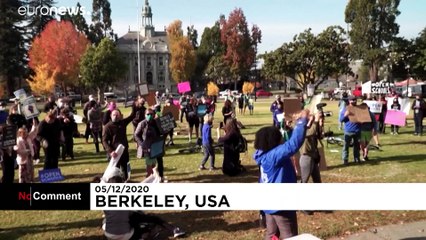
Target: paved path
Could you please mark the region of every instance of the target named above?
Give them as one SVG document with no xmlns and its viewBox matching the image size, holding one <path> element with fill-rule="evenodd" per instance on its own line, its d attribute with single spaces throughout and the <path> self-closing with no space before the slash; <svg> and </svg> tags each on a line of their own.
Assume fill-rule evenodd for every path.
<svg viewBox="0 0 426 240">
<path fill-rule="evenodd" d="M 355 233 L 355 234 L 339 238 L 332 238 L 328 240 L 339 240 L 343 239 L 348 240 L 426 240 L 426 220 L 417 222 L 402 224 L 389 225 L 380 227 L 370 228 L 365 232 Z"/>
</svg>

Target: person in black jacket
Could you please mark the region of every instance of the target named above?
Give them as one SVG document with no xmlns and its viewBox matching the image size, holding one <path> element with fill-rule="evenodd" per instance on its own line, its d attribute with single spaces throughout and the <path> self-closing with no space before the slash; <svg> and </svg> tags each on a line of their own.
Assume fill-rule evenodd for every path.
<svg viewBox="0 0 426 240">
<path fill-rule="evenodd" d="M 57 115 L 56 110 L 50 110 L 47 114 L 44 120 L 40 122 L 37 135 L 45 152 L 45 156 L 44 169 L 53 169 L 58 168 L 58 159 L 60 151 L 60 145 L 64 140 L 63 134 L 60 121 L 57 119 Z"/>
<path fill-rule="evenodd" d="M 123 171 L 125 179 L 128 179 L 127 166 L 129 159 L 129 154 L 128 149 L 129 147 L 126 130 L 127 126 L 133 119 L 135 115 L 133 111 L 128 117 L 123 119 L 121 112 L 117 109 L 111 112 L 111 121 L 104 126 L 103 133 L 102 141 L 105 149 L 111 158 L 117 157 L 117 153 L 115 151 L 121 143 L 125 148 L 117 164 L 117 166 Z"/>
<path fill-rule="evenodd" d="M 62 129 L 63 131 L 64 138 L 64 142 L 62 146 L 62 160 L 64 161 L 66 160 L 66 156 L 69 156 L 73 161 L 74 159 L 74 154 L 73 150 L 74 144 L 73 138 L 75 133 L 79 130 L 77 130 L 77 125 L 69 109 L 67 108 L 63 108 L 58 119 L 60 120 Z"/>
<path fill-rule="evenodd" d="M 44 106 L 44 112 L 47 113 L 52 110 L 54 110 L 58 107 L 55 101 L 56 100 L 54 95 L 52 95 L 48 97 L 48 100 Z"/>
<path fill-rule="evenodd" d="M 86 124 L 84 136 L 86 141 L 86 144 L 88 144 L 88 140 L 91 135 L 92 135 L 90 127 L 90 124 L 88 120 L 88 112 L 91 108 L 93 101 L 96 105 L 96 101 L 93 96 L 94 95 L 90 95 L 89 97 L 89 101 L 86 103 L 85 104 L 83 109 L 83 113 L 85 120 L 85 124 Z"/>
<path fill-rule="evenodd" d="M 240 131 L 237 126 L 236 120 L 231 118 L 226 123 L 224 128 L 225 132 L 225 136 L 219 138 L 218 142 L 223 143 L 224 147 L 224 158 L 222 168 L 223 174 L 230 176 L 234 176 L 238 175 L 245 170 L 240 161 L 240 153 L 236 147 L 238 145 L 241 135 Z"/>
<path fill-rule="evenodd" d="M 415 110 L 414 111 L 415 132 L 414 135 L 416 135 L 421 136 L 423 132 L 423 123 L 422 123 L 424 115 L 426 108 L 426 103 L 423 99 L 421 95 L 416 95 L 416 99 L 413 102 L 411 109 Z"/>
<path fill-rule="evenodd" d="M 139 123 L 145 119 L 145 113 L 146 109 L 145 104 L 145 99 L 141 96 L 139 95 L 137 99 L 134 103 L 132 107 L 132 111 L 135 112 L 135 117 L 132 122 L 135 131 Z"/>
</svg>

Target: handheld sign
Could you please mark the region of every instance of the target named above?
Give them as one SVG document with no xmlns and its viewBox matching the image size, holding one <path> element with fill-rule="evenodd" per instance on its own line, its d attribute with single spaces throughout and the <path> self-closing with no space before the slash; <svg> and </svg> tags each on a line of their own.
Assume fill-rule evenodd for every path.
<svg viewBox="0 0 426 240">
<path fill-rule="evenodd" d="M 142 96 L 148 95 L 149 94 L 148 85 L 146 84 L 142 84 L 138 86 L 139 90 L 139 94 Z"/>
<path fill-rule="evenodd" d="M 383 103 L 379 101 L 373 101 L 367 100 L 362 102 L 366 103 L 369 107 L 371 112 L 374 113 L 381 113 L 382 111 Z"/>
<path fill-rule="evenodd" d="M 21 102 L 27 97 L 27 95 L 24 89 L 20 89 L 16 91 L 15 90 L 14 94 L 17 99 Z"/>
<path fill-rule="evenodd" d="M 21 110 L 25 116 L 27 120 L 39 116 L 40 113 L 36 106 L 36 101 L 34 97 L 32 96 L 25 98 L 22 103 L 22 105 L 23 105 Z"/>
<path fill-rule="evenodd" d="M 403 111 L 395 110 L 388 110 L 386 114 L 385 120 L 385 124 L 388 124 L 400 126 L 405 126 L 406 122 L 406 115 Z"/>
<path fill-rule="evenodd" d="M 175 120 L 178 120 L 179 118 L 179 108 L 177 106 L 171 105 L 169 106 L 164 106 L 162 110 L 162 114 L 163 116 L 170 112 L 173 116 Z"/>
<path fill-rule="evenodd" d="M 191 91 L 190 82 L 188 81 L 186 82 L 178 83 L 178 92 L 181 93 L 189 92 Z"/>
<path fill-rule="evenodd" d="M 16 139 L 17 127 L 14 125 L 1 125 L 0 128 L 0 133 L 1 147 L 5 147 L 3 148 L 10 147 L 16 145 Z"/>
<path fill-rule="evenodd" d="M 177 127 L 177 125 L 172 113 L 168 112 L 168 113 L 160 117 L 155 119 L 158 127 L 159 127 L 160 133 L 163 135 L 168 133 L 173 129 Z"/>
<path fill-rule="evenodd" d="M 165 142 L 163 138 L 162 138 L 155 141 L 151 144 L 150 153 L 150 158 L 156 158 L 164 156 L 164 146 Z"/>
<path fill-rule="evenodd" d="M 284 111 L 286 120 L 292 120 L 294 114 L 299 113 L 302 109 L 302 104 L 300 99 L 294 98 L 285 98 L 283 99 Z"/>
<path fill-rule="evenodd" d="M 40 170 L 39 173 L 39 178 L 41 183 L 47 183 L 60 181 L 64 180 L 64 178 L 59 168 L 54 168 L 56 169 L 50 169 Z"/>
<path fill-rule="evenodd" d="M 370 114 L 368 110 L 368 106 L 366 105 L 362 105 L 358 106 L 348 106 L 347 109 L 349 111 L 349 115 L 348 117 L 351 122 L 358 123 L 364 123 L 373 121 L 371 119 L 371 118 Z"/>
</svg>

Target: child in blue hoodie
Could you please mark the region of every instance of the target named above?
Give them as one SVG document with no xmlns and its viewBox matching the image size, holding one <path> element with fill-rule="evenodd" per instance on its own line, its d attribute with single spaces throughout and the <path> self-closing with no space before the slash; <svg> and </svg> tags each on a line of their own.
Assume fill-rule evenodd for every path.
<svg viewBox="0 0 426 240">
<path fill-rule="evenodd" d="M 260 168 L 260 183 L 296 183 L 297 181 L 295 169 L 291 160 L 291 156 L 298 152 L 304 141 L 306 132 L 307 118 L 309 115 L 309 110 L 303 110 L 300 114 L 295 127 L 289 140 L 283 143 L 283 138 L 279 130 L 275 127 L 266 127 L 262 128 L 256 133 L 254 146 L 256 151 L 253 157 Z M 268 210 L 262 210 L 266 215 L 266 222 L 267 230 L 265 239 L 270 239 L 274 236 L 281 239 L 291 237 L 298 234 L 298 228 L 296 211 Z"/>
</svg>

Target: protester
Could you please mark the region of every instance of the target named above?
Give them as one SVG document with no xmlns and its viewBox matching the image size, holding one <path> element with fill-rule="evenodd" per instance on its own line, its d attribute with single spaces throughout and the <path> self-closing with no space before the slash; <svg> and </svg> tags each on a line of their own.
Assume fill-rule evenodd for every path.
<svg viewBox="0 0 426 240">
<path fill-rule="evenodd" d="M 188 123 L 189 131 L 189 143 L 191 143 L 192 142 L 193 130 L 195 126 L 195 130 L 196 138 L 198 141 L 199 133 L 199 124 L 200 126 L 199 118 L 197 114 L 197 101 L 194 97 L 190 99 L 189 102 L 186 107 L 186 119 Z"/>
<path fill-rule="evenodd" d="M 368 154 L 368 145 L 372 137 L 373 133 L 375 133 L 378 131 L 376 119 L 374 114 L 368 109 L 369 115 L 370 113 L 371 122 L 367 122 L 361 123 L 360 130 L 361 130 L 360 139 L 360 147 L 363 154 L 363 161 L 369 161 Z M 366 102 L 361 104 L 362 105 L 367 106 Z"/>
<path fill-rule="evenodd" d="M 243 114 L 244 102 L 244 98 L 242 94 L 238 99 L 238 103 L 239 113 L 241 115 Z"/>
<path fill-rule="evenodd" d="M 128 179 L 127 166 L 129 159 L 129 150 L 128 152 L 129 147 L 126 130 L 127 126 L 133 119 L 135 115 L 133 111 L 128 117 L 123 119 L 121 112 L 117 108 L 111 112 L 111 121 L 104 126 L 102 140 L 103 145 L 108 154 L 112 158 L 118 157 L 115 151 L 120 144 L 124 146 L 124 150 L 118 161 L 117 165 L 123 172 L 126 180 Z"/>
<path fill-rule="evenodd" d="M 423 99 L 421 95 L 419 94 L 420 95 L 416 95 L 416 99 L 413 102 L 411 108 L 414 112 L 414 119 L 415 127 L 415 131 L 413 135 L 421 136 L 423 132 L 423 118 L 425 115 L 424 113 L 426 109 L 426 103 Z"/>
<path fill-rule="evenodd" d="M 88 144 L 88 140 L 92 132 L 90 127 L 90 123 L 88 120 L 88 113 L 90 109 L 91 109 L 93 105 L 92 103 L 95 103 L 96 105 L 96 101 L 93 95 L 89 95 L 89 101 L 86 103 L 85 104 L 83 108 L 83 114 L 85 121 L 84 119 L 85 125 L 85 131 L 84 135 L 86 142 L 86 144 Z M 93 135 L 92 137 L 94 137 Z"/>
<path fill-rule="evenodd" d="M 273 126 L 275 126 L 275 112 L 279 105 L 280 103 L 282 107 L 283 106 L 283 102 L 281 101 L 281 97 L 280 95 L 276 95 L 275 101 L 271 104 L 270 109 L 270 111 L 273 115 Z"/>
<path fill-rule="evenodd" d="M 185 232 L 178 227 L 172 225 L 157 216 L 145 214 L 141 211 L 125 211 L 105 210 L 104 213 L 104 222 L 102 228 L 104 231 L 104 235 L 109 239 L 115 239 L 126 240 L 131 239 L 135 240 L 144 239 L 143 236 L 144 231 L 143 231 L 142 227 L 144 223 L 152 223 L 157 225 L 172 233 L 174 238 L 180 237 L 185 235 Z M 114 170 L 112 176 L 108 176 L 107 183 L 124 183 L 126 178 L 120 172 L 119 168 Z"/>
<path fill-rule="evenodd" d="M 1 102 L 0 105 L 0 124 L 5 124 L 7 122 L 8 116 L 9 115 L 7 111 L 5 111 L 7 104 L 5 102 Z"/>
<path fill-rule="evenodd" d="M 46 115 L 43 121 L 40 122 L 37 135 L 40 141 L 43 148 L 45 154 L 44 169 L 53 169 L 58 168 L 58 158 L 60 154 L 60 147 L 61 143 L 64 143 L 64 137 L 60 121 L 57 119 L 57 115 L 56 110 L 50 110 Z"/>
<path fill-rule="evenodd" d="M 251 115 L 253 115 L 254 111 L 254 101 L 253 97 L 250 96 L 248 102 L 248 106 L 250 114 Z"/>
<path fill-rule="evenodd" d="M 44 106 L 44 108 L 43 108 L 45 113 L 48 113 L 49 111 L 57 109 L 58 107 L 55 101 L 56 100 L 54 95 L 52 95 L 48 97 L 48 100 Z M 57 114 L 59 113 L 57 112 L 56 112 Z"/>
<path fill-rule="evenodd" d="M 278 128 L 280 128 L 281 123 L 280 122 L 278 119 L 278 115 L 282 114 L 284 113 L 284 109 L 283 104 L 282 102 L 278 102 L 275 108 L 274 109 L 273 116 L 274 126 Z"/>
<path fill-rule="evenodd" d="M 156 91 L 155 94 L 155 99 L 156 103 L 154 107 L 155 108 L 154 111 L 157 112 L 161 112 L 161 108 L 162 98 L 160 95 L 159 91 Z"/>
<path fill-rule="evenodd" d="M 223 143 L 224 153 L 224 157 L 223 161 L 222 170 L 224 174 L 230 176 L 234 176 L 238 175 L 245 170 L 240 161 L 240 153 L 236 147 L 238 145 L 241 135 L 240 130 L 239 130 L 235 119 L 229 119 L 226 123 L 224 128 L 225 134 L 224 136 L 219 138 L 218 142 Z"/>
<path fill-rule="evenodd" d="M 104 112 L 103 117 L 103 123 L 102 121 L 103 126 L 107 125 L 110 121 L 111 123 L 111 115 L 113 111 L 117 109 L 117 106 L 115 102 L 113 101 L 112 101 L 108 103 L 107 107 L 107 111 Z"/>
<path fill-rule="evenodd" d="M 96 153 L 100 153 L 99 144 L 99 139 L 102 139 L 102 113 L 100 109 L 100 107 L 96 102 L 92 101 L 91 100 L 87 116 L 88 116 L 87 120 L 89 124 L 90 130 L 93 137 L 94 142 L 96 151 Z"/>
<path fill-rule="evenodd" d="M 230 100 L 226 100 L 224 103 L 224 106 L 222 108 L 223 121 L 223 125 L 225 125 L 228 119 L 232 118 L 232 116 L 234 113 L 232 109 L 232 104 Z"/>
<path fill-rule="evenodd" d="M 397 111 L 401 110 L 401 105 L 400 105 L 398 100 L 398 96 L 395 96 L 393 100 L 393 102 L 391 106 L 391 109 L 394 110 L 399 110 Z M 391 125 L 391 134 L 394 135 L 398 135 L 399 133 L 398 134 L 399 128 L 399 126 L 395 125 Z"/>
<path fill-rule="evenodd" d="M 387 102 L 384 95 L 380 97 L 380 101 L 382 104 L 382 110 L 379 116 L 378 124 L 379 124 L 378 128 L 378 132 L 384 134 L 385 132 L 385 128 L 386 126 L 384 122 L 385 122 L 386 115 L 387 111 Z"/>
<path fill-rule="evenodd" d="M 58 119 L 60 120 L 64 138 L 64 142 L 62 146 L 62 160 L 64 161 L 66 160 L 66 156 L 69 156 L 73 161 L 74 159 L 74 150 L 73 152 L 74 143 L 73 138 L 76 132 L 78 132 L 77 125 L 71 113 L 68 109 L 69 108 L 63 108 Z"/>
<path fill-rule="evenodd" d="M 173 135 L 174 137 L 174 128 L 172 129 L 166 134 L 165 138 L 166 138 L 168 134 L 169 137 L 169 141 L 165 144 L 168 146 L 174 146 Z M 173 99 L 172 98 L 168 99 L 165 103 L 165 106 L 174 106 L 173 101 Z M 159 115 L 158 117 L 160 117 Z"/>
<path fill-rule="evenodd" d="M 211 114 L 206 114 L 204 117 L 204 123 L 202 131 L 203 132 L 202 137 L 202 144 L 203 148 L 204 156 L 199 167 L 199 170 L 206 170 L 205 165 L 210 156 L 210 170 L 214 170 L 216 169 L 214 165 L 215 163 L 215 154 L 213 146 L 213 140 L 211 134 L 211 130 L 213 123 L 213 118 Z"/>
<path fill-rule="evenodd" d="M 353 147 L 353 150 L 354 162 L 360 162 L 360 148 L 359 142 L 360 136 L 360 125 L 359 123 L 351 122 L 349 119 L 349 112 L 346 107 L 341 110 L 339 117 L 339 121 L 344 123 L 344 143 L 342 152 L 342 156 L 343 164 L 347 166 L 348 162 L 349 148 L 352 140 Z M 349 101 L 349 106 L 356 106 L 356 98 L 351 97 Z"/>
<path fill-rule="evenodd" d="M 135 112 L 135 117 L 132 122 L 134 128 L 132 129 L 136 130 L 137 125 L 142 121 L 145 119 L 145 113 L 146 109 L 145 104 L 145 99 L 141 96 L 139 95 L 137 99 L 132 106 L 132 111 Z"/>
<path fill-rule="evenodd" d="M 342 112 L 346 107 L 349 103 L 348 94 L 345 92 L 343 92 L 342 95 L 341 99 L 340 99 L 338 104 L 339 110 L 339 117 Z M 342 130 L 343 126 L 343 121 L 342 123 L 339 119 L 339 130 Z"/>
<path fill-rule="evenodd" d="M 189 101 L 189 100 L 185 94 L 182 94 L 182 95 L 179 100 L 180 112 L 180 122 L 183 123 L 183 119 L 184 115 L 186 118 L 186 107 Z"/>
<path fill-rule="evenodd" d="M 308 124 L 308 128 L 304 142 L 300 150 L 300 155 L 301 155 L 299 160 L 301 172 L 301 183 L 307 183 L 312 175 L 313 183 L 321 183 L 321 179 L 319 165 L 321 157 L 318 148 L 318 143 L 322 138 L 323 131 L 324 127 L 324 116 L 322 111 L 318 111 L 315 115 L 310 117 Z"/>
<path fill-rule="evenodd" d="M 146 177 L 150 176 L 153 172 L 155 165 L 158 164 L 158 170 L 161 177 L 163 177 L 163 164 L 162 157 L 158 163 L 157 158 L 151 158 L 150 153 L 151 145 L 157 140 L 161 138 L 159 129 L 155 121 L 154 117 L 154 113 L 153 109 L 148 108 L 145 113 L 145 119 L 139 123 L 134 133 L 134 138 L 138 145 L 137 152 L 137 158 L 142 159 L 140 158 L 145 158 L 146 168 Z"/>
<path fill-rule="evenodd" d="M 263 127 L 256 133 L 254 146 L 256 150 L 253 157 L 260 168 L 260 181 L 263 183 L 297 183 L 296 173 L 290 158 L 300 149 L 304 141 L 307 122 L 307 118 L 309 115 L 309 110 L 303 110 L 300 114 L 295 128 L 291 137 L 287 142 L 283 144 L 283 139 L 279 130 L 275 127 Z M 297 216 L 295 211 L 267 210 L 262 210 L 266 215 L 266 221 L 267 229 L 265 239 L 272 239 L 273 237 L 283 239 L 298 235 L 298 229 Z"/>
<path fill-rule="evenodd" d="M 17 136 L 16 144 L 13 149 L 17 152 L 17 156 L 16 160 L 19 167 L 19 183 L 32 183 L 34 180 L 34 168 L 33 164 L 34 150 L 32 142 L 35 138 L 37 134 L 37 125 L 34 119 L 33 125 L 31 130 L 28 134 L 26 127 L 22 127 L 18 129 Z"/>
<path fill-rule="evenodd" d="M 245 115 L 247 107 L 249 106 L 249 95 L 248 93 L 246 94 L 242 94 L 241 96 L 244 100 L 244 107 L 243 114 Z"/>
<path fill-rule="evenodd" d="M 2 177 L 1 182 L 6 184 L 15 182 L 14 181 L 16 152 L 13 151 L 12 147 L 1 147 L 0 152 L 0 162 L 2 170 Z"/>
</svg>

